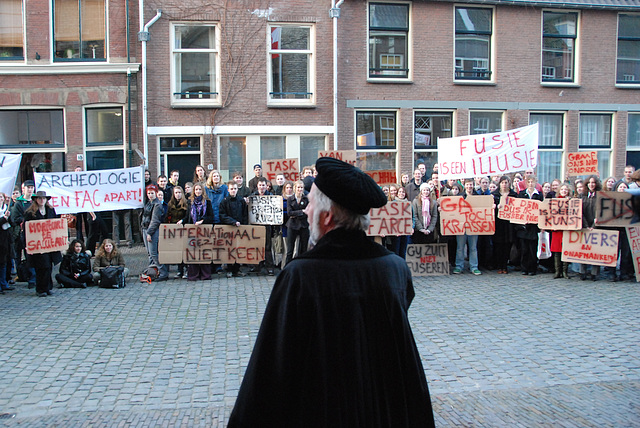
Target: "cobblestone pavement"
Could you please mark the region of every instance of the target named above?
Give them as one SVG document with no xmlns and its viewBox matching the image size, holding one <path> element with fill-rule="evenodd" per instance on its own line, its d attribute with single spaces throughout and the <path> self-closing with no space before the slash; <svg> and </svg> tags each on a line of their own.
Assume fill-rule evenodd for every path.
<svg viewBox="0 0 640 428">
<path fill-rule="evenodd" d="M 221 275 L 210 281 L 173 280 L 145 285 L 130 277 L 126 289 L 60 289 L 51 297 L 39 298 L 23 282 L 0 298 L 0 425 L 33 427 L 120 426 L 226 426 L 275 277 L 261 276 L 228 279 Z M 523 276 L 518 274 L 502 275 L 487 273 L 477 277 L 470 274 L 415 279 L 416 297 L 409 313 L 426 372 L 438 426 L 495 427 L 509 426 L 614 427 L 640 426 L 640 355 L 639 286 L 630 282 L 553 280 L 551 275 Z M 146 262 L 142 246 L 123 250 L 134 275 L 139 273 Z"/>
</svg>

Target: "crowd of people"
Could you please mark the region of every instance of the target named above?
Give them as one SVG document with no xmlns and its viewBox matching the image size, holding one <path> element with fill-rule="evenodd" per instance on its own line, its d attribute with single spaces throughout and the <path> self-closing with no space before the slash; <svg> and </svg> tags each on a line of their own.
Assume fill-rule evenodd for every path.
<svg viewBox="0 0 640 428">
<path fill-rule="evenodd" d="M 168 177 L 161 174 L 154 181 L 150 172 L 145 170 L 144 208 L 136 210 L 113 211 L 113 233 L 110 237 L 100 213 L 79 213 L 68 218 L 70 228 L 75 226 L 76 236 L 63 256 L 58 252 L 26 255 L 24 223 L 31 220 L 59 217 L 47 201 L 51 198 L 43 192 L 34 193 L 34 181 L 27 180 L 10 195 L 0 195 L 0 291 L 12 290 L 16 272 L 41 296 L 51 295 L 53 287 L 52 267 L 61 262 L 56 280 L 60 287 L 83 287 L 99 284 L 101 270 L 107 266 L 125 266 L 125 261 L 118 249 L 120 222 L 124 221 L 126 244 L 131 246 L 134 240 L 133 230 L 138 230 L 149 256 L 149 267 L 154 270 L 154 281 L 168 280 L 170 267 L 159 262 L 159 227 L 162 223 L 183 224 L 222 224 L 235 226 L 248 225 L 248 198 L 253 195 L 280 195 L 283 199 L 284 223 L 277 226 L 266 226 L 265 260 L 249 271 L 270 275 L 307 250 L 310 239 L 309 224 L 305 210 L 309 202 L 307 197 L 316 174 L 314 166 L 304 167 L 299 182 L 288 181 L 283 174 L 277 175 L 273 183 L 263 176 L 261 165 L 255 164 L 252 177 L 246 184 L 243 172 L 236 171 L 226 184 L 218 170 L 207 171 L 202 165 L 196 165 L 191 180 L 180 185 L 180 171 L 172 170 Z M 540 230 L 535 224 L 516 225 L 498 218 L 497 213 L 503 196 L 541 200 L 548 198 L 582 198 L 584 228 L 599 227 L 595 222 L 595 195 L 597 191 L 620 191 L 640 186 L 640 173 L 632 166 L 625 167 L 623 178 L 609 177 L 602 181 L 596 175 L 573 181 L 557 179 L 539 184 L 533 170 L 502 176 L 476 177 L 459 180 L 438 180 L 437 163 L 429 176 L 424 162 L 419 162 L 412 174 L 402 174 L 400 182 L 380 186 L 389 201 L 402 200 L 411 202 L 413 218 L 413 234 L 409 236 L 390 236 L 379 239 L 390 250 L 405 259 L 408 244 L 446 243 L 453 275 L 462 273 L 468 263 L 470 273 L 481 275 L 483 270 L 495 270 L 501 275 L 517 269 L 524 275 L 535 275 L 540 271 L 553 271 L 556 278 L 570 278 L 571 268 L 561 261 L 562 231 L 549 231 L 552 257 L 540 261 L 537 253 Z M 464 196 L 477 195 L 493 195 L 496 211 L 495 232 L 492 236 L 471 234 L 444 236 L 439 231 L 439 204 L 442 196 Z M 213 274 L 224 273 L 229 277 L 247 275 L 240 265 L 178 264 L 174 277 L 193 281 L 211 279 Z M 621 280 L 635 278 L 628 241 L 622 234 L 619 243 L 619 268 L 605 268 L 610 280 Z M 581 279 L 599 279 L 599 266 L 581 264 L 579 271 Z M 145 269 L 143 280 L 150 273 Z"/>
</svg>

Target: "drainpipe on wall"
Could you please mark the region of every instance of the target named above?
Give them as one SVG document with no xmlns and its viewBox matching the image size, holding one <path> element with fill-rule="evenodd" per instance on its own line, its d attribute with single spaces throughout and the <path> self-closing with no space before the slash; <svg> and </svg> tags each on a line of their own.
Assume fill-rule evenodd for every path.
<svg viewBox="0 0 640 428">
<path fill-rule="evenodd" d="M 138 34 L 138 40 L 142 42 L 141 52 L 142 62 L 142 112 L 143 116 L 142 120 L 143 124 L 143 145 L 144 163 L 147 168 L 149 164 L 148 159 L 148 140 L 147 105 L 147 51 L 146 53 L 147 43 L 150 38 L 149 31 L 149 27 L 155 23 L 160 18 L 162 13 L 161 9 L 158 9 L 156 15 L 146 24 L 144 24 L 144 0 L 139 0 L 140 30 Z"/>
<path fill-rule="evenodd" d="M 333 141 L 333 149 L 338 150 L 338 19 L 340 16 L 340 7 L 344 0 L 339 0 L 336 4 L 336 0 L 332 0 L 332 7 L 330 10 L 330 16 L 333 21 L 333 132 L 334 136 Z"/>
</svg>

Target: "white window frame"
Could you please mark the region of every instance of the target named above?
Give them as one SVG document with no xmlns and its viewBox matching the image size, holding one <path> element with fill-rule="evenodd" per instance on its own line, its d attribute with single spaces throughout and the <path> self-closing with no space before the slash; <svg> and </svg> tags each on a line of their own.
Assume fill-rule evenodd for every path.
<svg viewBox="0 0 640 428">
<path fill-rule="evenodd" d="M 126 118 L 127 110 L 124 105 L 108 103 L 109 104 L 96 104 L 83 106 L 82 109 L 83 149 L 83 168 L 87 169 L 87 152 L 100 152 L 121 150 L 123 154 L 123 166 L 127 168 L 127 131 L 126 126 L 127 122 Z M 123 133 L 122 144 L 88 145 L 87 136 L 88 127 L 87 118 L 87 110 L 99 109 L 101 108 L 120 108 L 122 111 L 122 131 Z"/>
<path fill-rule="evenodd" d="M 608 170 L 600 170 L 601 166 L 599 161 L 598 168 L 602 177 L 606 177 L 612 175 L 612 171 L 614 168 L 614 164 L 615 160 L 613 156 L 613 147 L 615 139 L 615 128 L 616 118 L 614 112 L 598 111 L 580 112 L 578 124 L 578 151 L 595 151 L 599 153 L 602 152 L 609 152 L 609 166 Z M 609 143 L 608 147 L 603 147 L 603 145 L 597 145 L 593 146 L 582 144 L 581 137 L 583 133 L 582 124 L 582 116 L 594 116 L 596 115 L 603 116 L 609 116 L 610 120 L 609 139 Z M 595 130 L 589 133 L 595 135 L 597 130 Z"/>
<path fill-rule="evenodd" d="M 4 64 L 12 65 L 16 65 L 18 63 L 26 63 L 27 42 L 26 35 L 26 29 L 25 6 L 25 0 L 19 0 L 21 7 L 21 16 L 22 32 L 21 36 L 22 40 L 22 46 L 23 50 L 22 57 L 11 57 L 11 59 L 0 59 L 0 67 Z"/>
<path fill-rule="evenodd" d="M 378 0 L 367 2 L 367 21 L 366 50 L 367 66 L 365 72 L 368 83 L 386 83 L 390 82 L 399 83 L 411 83 L 413 71 L 412 62 L 413 43 L 412 36 L 413 32 L 412 13 L 412 2 L 400 1 L 393 1 Z M 370 76 L 370 69 L 371 65 L 370 50 L 369 46 L 371 38 L 370 33 L 370 3 L 380 4 L 399 5 L 408 5 L 408 29 L 406 34 L 407 44 L 406 56 L 402 58 L 401 65 L 392 67 L 379 76 Z M 394 71 L 393 68 L 407 68 L 406 77 L 403 71 Z M 389 57 L 395 54 L 380 54 L 380 62 L 383 56 Z M 390 31 L 390 34 L 399 32 L 396 30 Z M 393 75 L 398 73 L 398 77 Z"/>
<path fill-rule="evenodd" d="M 172 22 L 170 26 L 170 93 L 171 105 L 175 107 L 192 107 L 196 106 L 221 107 L 221 99 L 220 52 L 220 27 L 217 22 Z M 194 93 L 193 97 L 183 98 L 175 94 L 179 92 L 178 83 L 179 78 L 176 63 L 176 55 L 183 53 L 204 53 L 215 54 L 215 66 L 213 67 L 216 75 L 214 80 L 216 93 L 212 93 L 209 98 L 203 98 L 198 93 Z M 175 49 L 176 44 L 175 35 L 177 27 L 213 27 L 215 42 L 213 47 L 209 49 Z"/>
<path fill-rule="evenodd" d="M 531 117 L 533 115 L 546 115 L 561 116 L 561 127 L 560 131 L 561 145 L 553 147 L 548 147 L 544 143 L 546 130 L 544 126 L 539 126 L 539 138 L 540 142 L 539 147 L 539 153 L 560 153 L 560 173 L 558 177 L 541 177 L 539 173 L 539 180 L 541 183 L 545 181 L 550 181 L 556 178 L 561 179 L 565 176 L 565 163 L 566 131 L 566 112 L 560 111 L 529 111 L 529 124 L 533 124 Z M 542 169 L 540 160 L 538 163 L 538 170 Z M 554 131 L 553 136 L 557 135 Z"/>
<path fill-rule="evenodd" d="M 49 25 L 50 47 L 50 59 L 51 63 L 58 62 L 58 63 L 71 62 L 78 63 L 76 62 L 101 63 L 110 62 L 110 24 L 109 26 L 110 16 L 109 10 L 110 0 L 104 0 L 105 15 L 105 32 L 104 51 L 105 55 L 104 59 L 99 59 L 81 58 L 70 61 L 55 57 L 55 42 L 56 42 L 54 29 L 55 9 L 55 0 L 49 2 Z M 23 19 L 24 24 L 23 31 L 25 34 L 25 46 L 24 50 L 25 62 L 27 57 L 26 35 L 27 29 L 25 5 L 23 0 Z"/>
<path fill-rule="evenodd" d="M 492 85 L 496 83 L 496 45 L 495 41 L 496 33 L 496 12 L 495 7 L 480 6 L 473 4 L 456 4 L 453 8 L 453 54 L 454 58 L 453 65 L 453 81 L 457 84 L 484 85 Z M 456 27 L 456 11 L 458 8 L 471 9 L 487 9 L 491 10 L 491 34 L 489 38 L 489 56 L 487 59 L 483 58 L 474 59 L 475 64 L 474 69 L 482 70 L 478 65 L 481 62 L 487 62 L 489 77 L 488 79 L 475 79 L 468 77 L 457 77 L 456 72 L 462 69 L 462 58 L 456 57 L 456 42 L 457 38 Z"/>
<path fill-rule="evenodd" d="M 315 53 L 316 47 L 315 24 L 287 23 L 270 23 L 267 26 L 267 105 L 271 107 L 299 107 L 304 106 L 313 107 L 316 103 L 316 66 Z M 271 93 L 273 88 L 272 66 L 271 55 L 276 54 L 285 55 L 294 53 L 297 54 L 306 54 L 308 57 L 308 79 L 307 86 L 309 93 L 309 98 L 295 99 L 277 99 L 272 97 Z M 272 27 L 290 27 L 309 28 L 309 49 L 305 50 L 273 49 L 271 42 Z"/>
<path fill-rule="evenodd" d="M 619 33 L 620 29 L 620 15 L 632 15 L 640 20 L 640 14 L 632 13 L 623 13 L 619 13 L 617 18 L 616 39 L 616 72 L 614 76 L 614 80 L 616 87 L 625 88 L 640 88 L 640 83 L 632 79 L 636 76 L 626 74 L 623 76 L 624 78 L 622 82 L 617 81 L 618 71 L 618 63 L 619 59 L 618 54 L 618 45 L 620 41 L 620 37 Z"/>
<path fill-rule="evenodd" d="M 543 9 L 540 16 L 540 32 L 541 36 L 540 43 L 540 84 L 543 86 L 548 86 L 575 87 L 580 86 L 580 54 L 581 38 L 580 34 L 581 28 L 581 20 L 582 16 L 579 10 L 545 9 Z M 544 74 L 544 69 L 550 67 L 543 67 L 544 59 L 544 13 L 553 13 L 576 14 L 576 26 L 574 42 L 573 61 L 573 78 L 570 80 L 544 80 L 547 79 L 556 79 L 559 77 L 554 73 L 554 77 L 549 77 Z M 565 69 L 565 75 L 561 78 L 567 78 Z"/>
</svg>

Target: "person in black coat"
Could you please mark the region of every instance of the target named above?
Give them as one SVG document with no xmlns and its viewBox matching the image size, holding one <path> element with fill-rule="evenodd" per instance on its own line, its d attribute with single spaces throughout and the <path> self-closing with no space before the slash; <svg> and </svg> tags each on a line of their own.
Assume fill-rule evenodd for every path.
<svg viewBox="0 0 640 428">
<path fill-rule="evenodd" d="M 516 198 L 517 194 L 511 189 L 511 179 L 507 176 L 502 176 L 499 181 L 499 187 L 491 194 L 494 198 L 495 210 L 495 233 L 493 237 L 494 259 L 498 274 L 508 274 L 508 262 L 511 249 L 514 239 L 514 229 L 512 224 L 509 220 L 498 219 L 498 213 L 501 202 L 501 197 L 504 196 Z"/>
<path fill-rule="evenodd" d="M 91 260 L 84 245 L 81 240 L 76 239 L 71 242 L 67 251 L 62 260 L 59 272 L 55 277 L 57 281 L 62 287 L 75 288 L 85 288 L 92 282 L 93 278 L 91 272 Z"/>
<path fill-rule="evenodd" d="M 214 214 L 211 202 L 207 198 L 203 183 L 198 182 L 193 185 L 193 192 L 190 198 L 183 224 L 193 224 L 197 225 L 204 224 L 213 224 Z M 212 267 L 211 263 L 205 264 L 198 264 L 192 263 L 187 265 L 187 269 L 188 281 L 205 280 L 211 279 Z"/>
<path fill-rule="evenodd" d="M 285 264 L 289 263 L 293 257 L 293 254 L 296 241 L 299 237 L 298 248 L 298 255 L 302 254 L 306 252 L 309 239 L 309 224 L 304 210 L 308 204 L 308 199 L 304 192 L 305 186 L 303 181 L 297 181 L 294 185 L 294 195 L 287 198 L 287 206 L 288 220 L 286 224 L 287 228 L 287 251 Z"/>
<path fill-rule="evenodd" d="M 516 233 L 521 245 L 521 263 L 522 275 L 536 275 L 538 266 L 537 250 L 539 229 L 537 224 L 526 224 L 524 225 L 518 225 Z M 539 201 L 543 201 L 543 196 L 536 187 L 537 181 L 536 177 L 532 175 L 525 176 L 526 188 L 518 193 L 518 198 L 534 199 Z"/>
<path fill-rule="evenodd" d="M 52 266 L 61 262 L 61 256 L 59 250 L 50 252 L 37 254 L 28 254 L 28 260 L 31 267 L 35 269 L 35 279 L 36 295 L 40 297 L 45 297 L 53 294 Z M 25 229 L 27 221 L 58 218 L 54 208 L 49 205 L 48 200 L 52 198 L 43 191 L 39 191 L 32 196 L 33 204 L 24 212 Z"/>
<path fill-rule="evenodd" d="M 248 209 L 243 197 L 238 196 L 238 185 L 233 181 L 229 181 L 227 185 L 229 194 L 226 198 L 222 200 L 219 206 L 219 214 L 221 223 L 227 225 L 232 225 L 237 227 L 248 224 Z M 232 265 L 227 267 L 227 277 L 230 278 L 233 276 L 245 276 L 245 274 L 240 271 L 240 266 L 237 262 Z"/>
</svg>

